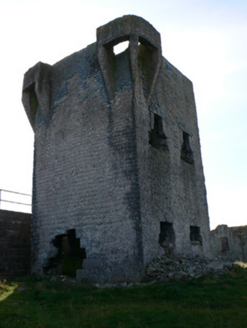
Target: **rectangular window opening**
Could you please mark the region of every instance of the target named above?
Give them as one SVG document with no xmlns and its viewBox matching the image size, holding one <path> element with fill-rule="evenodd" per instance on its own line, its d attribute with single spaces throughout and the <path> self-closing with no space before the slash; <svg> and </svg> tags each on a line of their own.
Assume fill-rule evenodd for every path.
<svg viewBox="0 0 247 328">
<path fill-rule="evenodd" d="M 187 133 L 183 131 L 183 142 L 181 150 L 181 159 L 186 162 L 190 164 L 193 164 L 194 162 L 194 157 L 192 148 L 190 144 L 190 135 Z"/>
<path fill-rule="evenodd" d="M 196 226 L 190 226 L 190 240 L 192 245 L 202 245 L 202 237 L 200 231 L 200 227 Z"/>
<path fill-rule="evenodd" d="M 154 114 L 154 124 L 153 128 L 149 134 L 149 144 L 153 147 L 159 150 L 166 151 L 168 150 L 167 142 L 167 138 L 163 130 L 163 125 L 162 118 L 156 114 Z"/>
</svg>

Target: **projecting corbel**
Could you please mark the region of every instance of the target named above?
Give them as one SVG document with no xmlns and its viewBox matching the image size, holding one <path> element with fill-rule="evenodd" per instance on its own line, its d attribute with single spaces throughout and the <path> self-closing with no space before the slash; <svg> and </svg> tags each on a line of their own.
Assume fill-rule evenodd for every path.
<svg viewBox="0 0 247 328">
<path fill-rule="evenodd" d="M 39 62 L 25 73 L 24 78 L 23 85 L 22 98 L 22 102 L 31 125 L 35 132 L 36 113 L 37 115 L 38 108 L 46 125 L 48 125 L 50 120 L 50 103 L 51 73 L 51 67 L 50 65 Z"/>
</svg>

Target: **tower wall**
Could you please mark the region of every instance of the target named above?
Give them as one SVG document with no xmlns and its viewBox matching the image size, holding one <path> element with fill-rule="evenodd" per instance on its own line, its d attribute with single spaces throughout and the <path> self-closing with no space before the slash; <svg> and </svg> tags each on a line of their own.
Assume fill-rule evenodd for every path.
<svg viewBox="0 0 247 328">
<path fill-rule="evenodd" d="M 122 56 L 116 66 L 116 74 L 121 83 L 116 82 L 116 95 L 114 103 L 108 103 L 98 64 L 96 48 L 95 44 L 85 50 L 75 54 L 58 63 L 52 67 L 51 86 L 51 120 L 48 128 L 45 124 L 38 109 L 36 116 L 35 135 L 35 153 L 33 213 L 34 217 L 33 228 L 33 270 L 40 272 L 48 266 L 48 260 L 55 256 L 56 250 L 51 243 L 57 235 L 65 234 L 69 229 L 75 229 L 77 238 L 80 238 L 81 247 L 86 249 L 86 258 L 83 262 L 83 270 L 78 273 L 80 277 L 98 280 L 103 280 L 123 278 L 135 279 L 142 274 L 142 250 L 140 245 L 136 219 L 139 212 L 139 195 L 137 185 L 137 176 L 135 134 L 132 116 L 132 88 L 130 76 L 124 76 L 129 74 L 127 56 Z"/>
<path fill-rule="evenodd" d="M 137 16 L 125 16 L 97 29 L 97 42 L 51 66 L 39 62 L 25 74 L 23 89 L 23 103 L 28 117 L 35 133 L 33 188 L 32 261 L 32 270 L 39 273 L 61 274 L 67 271 L 73 257 L 79 258 L 79 266 L 74 269 L 78 278 L 93 281 L 139 280 L 143 275 L 145 266 L 152 258 L 165 252 L 172 252 L 204 256 L 208 251 L 208 240 L 209 226 L 195 105 L 191 82 L 162 57 L 159 33 L 147 22 Z M 126 40 L 130 42 L 128 49 L 119 55 L 114 55 L 114 45 Z"/>
<path fill-rule="evenodd" d="M 201 256 L 206 257 L 210 255 L 209 236 L 209 222 L 204 177 L 201 156 L 199 135 L 194 97 L 192 83 L 163 57 L 162 63 L 154 90 L 148 104 L 144 96 L 140 96 L 138 109 L 136 113 L 137 117 L 137 133 L 138 155 L 143 233 L 144 262 L 148 263 L 153 257 L 165 253 L 179 253 L 191 256 Z M 188 158 L 183 157 L 184 136 L 189 140 L 190 149 L 187 154 Z M 156 129 L 157 121 L 161 125 L 157 127 L 159 129 L 156 144 L 152 144 L 152 132 Z M 168 227 L 166 239 L 162 238 L 162 228 Z"/>
</svg>

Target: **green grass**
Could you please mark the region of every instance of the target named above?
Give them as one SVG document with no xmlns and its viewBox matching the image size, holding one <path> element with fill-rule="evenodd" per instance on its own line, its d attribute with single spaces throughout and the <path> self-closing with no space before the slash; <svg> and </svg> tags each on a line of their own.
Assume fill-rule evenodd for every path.
<svg viewBox="0 0 247 328">
<path fill-rule="evenodd" d="M 141 286 L 134 286 L 127 288 L 98 288 L 77 283 L 57 282 L 33 276 L 27 278 L 16 284 L 4 283 L 0 284 L 0 328 L 8 328 L 17 327 L 24 328 L 47 328 L 52 327 L 62 328 L 93 327 L 97 328 L 104 327 L 112 327 L 116 328 L 125 327 L 131 328 L 160 327 L 170 327 L 179 328 L 194 327 L 198 328 L 209 327 L 225 328 L 230 327 L 238 328 L 247 327 L 247 269 L 239 267 L 229 274 L 220 276 L 208 275 L 196 280 L 181 281 Z"/>
</svg>

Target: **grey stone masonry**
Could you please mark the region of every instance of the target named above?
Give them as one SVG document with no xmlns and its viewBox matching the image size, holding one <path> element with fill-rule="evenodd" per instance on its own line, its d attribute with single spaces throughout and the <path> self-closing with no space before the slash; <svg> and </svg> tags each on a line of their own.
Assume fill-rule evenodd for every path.
<svg viewBox="0 0 247 328">
<path fill-rule="evenodd" d="M 32 271 L 39 273 L 56 274 L 74 272 L 78 279 L 94 282 L 109 282 L 139 280 L 143 277 L 146 264 L 159 255 L 173 253 L 204 257 L 210 253 L 209 242 L 209 222 L 196 111 L 192 83 L 161 55 L 160 35 L 149 23 L 140 17 L 129 15 L 115 20 L 97 29 L 97 42 L 51 66 L 39 62 L 25 74 L 23 86 L 23 104 L 35 134 L 33 185 L 32 260 Z M 123 41 L 129 41 L 129 48 L 115 56 L 114 46 Z"/>
<path fill-rule="evenodd" d="M 211 231 L 211 246 L 214 257 L 215 257 L 221 260 L 238 261 L 242 261 L 247 262 L 247 226 L 229 227 L 226 225 L 219 225 L 215 230 Z"/>
<path fill-rule="evenodd" d="M 24 276 L 30 274 L 30 234 L 31 214 L 26 213 L 22 213 L 4 210 L 0 210 L 0 274 L 0 278 L 8 278 L 12 276 Z"/>
</svg>

